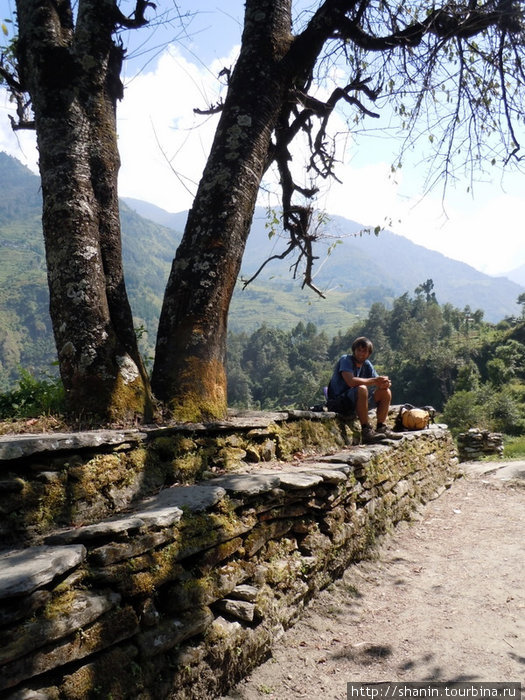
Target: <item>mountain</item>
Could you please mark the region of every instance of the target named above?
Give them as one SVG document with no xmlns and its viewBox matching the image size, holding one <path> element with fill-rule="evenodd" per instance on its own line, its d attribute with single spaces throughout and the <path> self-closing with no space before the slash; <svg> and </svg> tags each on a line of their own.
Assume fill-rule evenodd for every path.
<svg viewBox="0 0 525 700">
<path fill-rule="evenodd" d="M 231 324 L 236 325 L 237 305 L 242 305 L 250 291 L 262 293 L 261 286 L 269 293 L 278 296 L 281 291 L 291 295 L 295 303 L 306 302 L 313 306 L 306 316 L 317 325 L 331 325 L 335 321 L 340 329 L 351 324 L 351 316 L 362 316 L 374 301 L 387 302 L 406 292 L 413 293 L 416 287 L 429 278 L 433 279 L 436 296 L 440 304 L 449 303 L 461 309 L 467 306 L 484 311 L 486 320 L 494 322 L 519 313 L 517 298 L 524 290 L 523 285 L 503 277 L 491 277 L 462 262 L 457 261 L 413 243 L 404 237 L 385 230 L 376 235 L 365 230 L 363 225 L 339 216 L 330 216 L 323 227 L 324 238 L 317 244 L 320 258 L 316 265 L 317 271 L 314 282 L 320 290 L 330 290 L 326 300 L 322 300 L 310 290 L 302 290 L 299 297 L 294 293 L 300 288 L 300 283 L 291 281 L 290 266 L 291 260 L 275 260 L 267 265 L 255 282 L 242 291 L 238 288 L 235 296 Z M 242 263 L 241 278 L 250 278 L 265 259 L 284 250 L 285 244 L 278 234 L 269 238 L 267 210 L 257 208 Z M 182 230 L 186 220 L 187 212 L 170 214 L 159 208 L 135 199 L 124 199 L 141 216 L 148 216 L 159 223 Z M 280 323 L 279 314 L 275 314 L 277 323 Z"/>
<path fill-rule="evenodd" d="M 230 311 L 229 328 L 235 332 L 252 331 L 264 323 L 289 329 L 301 321 L 311 321 L 331 338 L 365 315 L 373 302 L 387 303 L 405 292 L 412 294 L 417 286 L 429 278 L 434 280 L 438 301 L 460 307 L 483 308 L 487 320 L 496 322 L 508 315 L 517 315 L 519 308 L 515 301 L 525 288 L 506 279 L 488 277 L 468 266 L 414 244 L 401 236 L 385 231 L 377 237 L 372 234 L 359 234 L 360 224 L 340 217 L 331 217 L 326 226 L 328 238 L 321 240 L 315 285 L 328 291 L 324 300 L 309 289 L 301 290 L 301 280 L 292 280 L 290 270 L 291 260 L 273 261 L 245 290 L 240 282 L 235 292 Z M 40 179 L 11 156 L 0 153 L 0 336 L 0 391 L 9 388 L 18 377 L 20 367 L 36 370 L 49 369 L 56 358 L 49 315 L 46 270 L 41 225 Z M 123 237 L 123 260 L 127 287 L 136 327 L 140 330 L 141 348 L 147 359 L 153 353 L 157 323 L 170 266 L 184 227 L 187 212 L 169 213 L 149 203 L 129 199 L 121 201 L 121 217 Z M 257 208 L 243 263 L 241 278 L 253 275 L 265 258 L 283 250 L 285 246 L 278 234 L 269 238 L 266 210 Z M 342 243 L 333 244 L 341 234 Z"/>
<path fill-rule="evenodd" d="M 507 278 L 522 286 L 525 286 L 525 264 L 513 269 L 505 274 Z"/>
</svg>

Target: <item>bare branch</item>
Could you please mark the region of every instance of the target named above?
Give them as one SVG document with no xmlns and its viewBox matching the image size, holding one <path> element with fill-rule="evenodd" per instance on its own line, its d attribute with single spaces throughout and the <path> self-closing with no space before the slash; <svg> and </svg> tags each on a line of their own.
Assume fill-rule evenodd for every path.
<svg viewBox="0 0 525 700">
<path fill-rule="evenodd" d="M 505 40 L 506 32 L 504 31 L 501 36 L 498 54 L 498 68 L 501 82 L 502 98 L 507 125 L 514 146 L 511 152 L 509 153 L 505 163 L 506 164 L 517 155 L 521 148 L 520 144 L 516 136 L 512 119 L 510 113 L 507 90 L 505 73 L 504 72 L 504 58 L 503 54 L 505 45 Z"/>
<path fill-rule="evenodd" d="M 343 16 L 333 34 L 333 38 L 351 41 L 358 47 L 371 51 L 384 51 L 397 47 L 406 48 L 418 46 L 427 34 L 432 34 L 438 37 L 448 39 L 455 37 L 465 39 L 470 38 L 493 26 L 497 26 L 502 20 L 502 13 L 498 11 L 487 12 L 482 10 L 476 11 L 472 10 L 466 11 L 460 6 L 456 15 L 444 9 L 437 9 L 430 13 L 423 22 L 415 22 L 398 32 L 382 37 L 374 36 L 365 32 L 354 20 Z"/>
<path fill-rule="evenodd" d="M 0 76 L 6 83 L 10 93 L 16 104 L 16 110 L 18 121 L 11 115 L 8 115 L 11 125 L 12 131 L 23 130 L 35 130 L 35 121 L 30 117 L 31 109 L 31 101 L 24 92 L 20 83 L 10 70 L 6 69 L 4 64 L 5 58 L 2 54 L 0 58 Z"/>
<path fill-rule="evenodd" d="M 119 25 L 128 29 L 133 29 L 142 27 L 148 23 L 148 21 L 145 17 L 145 12 L 149 7 L 156 10 L 156 4 L 145 0 L 137 0 L 134 12 L 129 17 L 123 14 L 117 6 L 115 9 L 115 24 Z"/>
<path fill-rule="evenodd" d="M 223 111 L 224 105 L 222 99 L 218 99 L 220 100 L 214 105 L 207 109 L 194 108 L 193 111 L 195 114 L 207 116 L 219 113 Z"/>
</svg>

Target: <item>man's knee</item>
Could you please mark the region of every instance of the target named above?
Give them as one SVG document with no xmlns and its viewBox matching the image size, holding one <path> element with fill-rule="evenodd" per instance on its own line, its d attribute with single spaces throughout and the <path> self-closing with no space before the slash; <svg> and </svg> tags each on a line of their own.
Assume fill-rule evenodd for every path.
<svg viewBox="0 0 525 700">
<path fill-rule="evenodd" d="M 360 385 L 356 387 L 357 391 L 356 392 L 357 400 L 360 401 L 368 401 L 368 391 L 367 387 L 363 385 Z"/>
<path fill-rule="evenodd" d="M 377 389 L 374 394 L 374 398 L 377 403 L 385 401 L 391 402 L 392 394 L 389 388 L 383 389 Z"/>
</svg>

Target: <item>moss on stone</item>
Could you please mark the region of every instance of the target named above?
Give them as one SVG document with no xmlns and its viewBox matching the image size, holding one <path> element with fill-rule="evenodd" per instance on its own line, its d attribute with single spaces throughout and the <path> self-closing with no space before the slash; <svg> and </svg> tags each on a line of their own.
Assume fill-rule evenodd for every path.
<svg viewBox="0 0 525 700">
<path fill-rule="evenodd" d="M 277 453 L 279 458 L 289 460 L 295 453 L 304 452 L 305 447 L 313 453 L 317 451 L 326 451 L 344 446 L 344 440 L 340 432 L 333 429 L 332 421 L 315 421 L 304 419 L 284 423 L 275 429 L 277 440 Z"/>
<path fill-rule="evenodd" d="M 123 700 L 127 698 L 137 698 L 144 687 L 141 665 L 137 664 L 135 660 L 137 653 L 135 648 L 129 645 L 123 648 L 116 648 L 101 654 L 92 662 L 83 666 L 64 677 L 63 682 L 60 687 L 60 698 L 67 700 L 85 700 L 89 698 L 93 700 Z"/>
<path fill-rule="evenodd" d="M 72 605 L 76 600 L 75 592 L 69 588 L 63 588 L 56 592 L 44 607 L 42 615 L 46 620 L 52 620 L 65 615 L 69 613 Z"/>
</svg>

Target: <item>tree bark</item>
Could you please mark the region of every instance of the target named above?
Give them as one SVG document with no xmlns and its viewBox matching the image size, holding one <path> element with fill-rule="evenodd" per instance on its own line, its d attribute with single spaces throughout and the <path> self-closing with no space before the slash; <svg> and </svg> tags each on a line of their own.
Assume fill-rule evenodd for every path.
<svg viewBox="0 0 525 700">
<path fill-rule="evenodd" d="M 119 158 L 116 136 L 115 109 L 121 86 L 119 77 L 122 54 L 113 41 L 115 3 L 98 0 L 80 0 L 75 27 L 69 0 L 17 0 L 19 34 L 18 47 L 19 74 L 22 85 L 30 94 L 35 119 L 43 199 L 43 224 L 50 294 L 50 310 L 62 379 L 67 393 L 68 408 L 75 413 L 95 414 L 110 421 L 151 414 L 151 399 L 147 376 L 137 346 L 123 275 L 117 185 Z"/>
<path fill-rule="evenodd" d="M 227 408 L 225 361 L 228 311 L 251 224 L 259 186 L 266 167 L 272 133 L 291 81 L 285 59 L 291 43 L 291 0 L 247 0 L 241 52 L 233 74 L 208 161 L 189 215 L 183 238 L 174 259 L 165 295 L 159 324 L 152 384 L 156 396 L 167 403 L 176 419 L 193 421 L 224 417 Z"/>
</svg>

